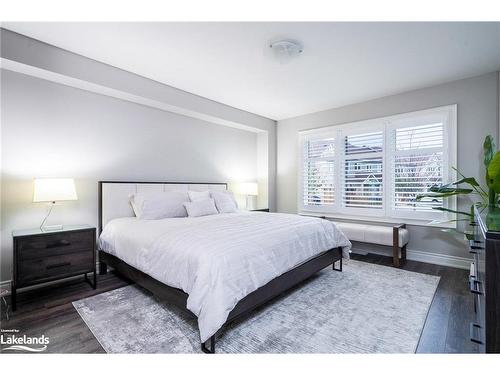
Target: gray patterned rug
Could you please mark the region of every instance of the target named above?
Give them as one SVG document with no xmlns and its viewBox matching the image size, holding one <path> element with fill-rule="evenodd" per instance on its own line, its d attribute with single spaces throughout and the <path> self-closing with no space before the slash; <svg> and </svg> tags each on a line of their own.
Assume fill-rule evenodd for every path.
<svg viewBox="0 0 500 375">
<path fill-rule="evenodd" d="M 415 352 L 428 310 L 439 281 L 437 277 L 351 260 L 346 262 L 342 273 L 326 269 L 286 294 L 260 308 L 244 319 L 231 324 L 217 339 L 216 348 L 217 353 L 411 353 Z M 136 286 L 132 285 L 74 302 L 74 306 L 107 353 L 200 353 L 200 343 L 196 321 L 176 308 L 157 301 L 150 293 Z"/>
</svg>

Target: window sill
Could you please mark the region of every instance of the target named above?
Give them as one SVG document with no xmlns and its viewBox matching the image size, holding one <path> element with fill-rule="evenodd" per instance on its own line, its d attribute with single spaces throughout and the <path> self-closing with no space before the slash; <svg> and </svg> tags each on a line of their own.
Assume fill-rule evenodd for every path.
<svg viewBox="0 0 500 375">
<path fill-rule="evenodd" d="M 448 223 L 434 224 L 430 224 L 431 219 L 425 220 L 418 220 L 402 218 L 371 217 L 355 216 L 336 213 L 324 213 L 313 211 L 302 210 L 298 212 L 300 216 L 301 215 L 313 216 L 320 217 L 324 217 L 328 219 L 334 220 L 336 219 L 370 223 L 393 224 L 405 223 L 409 225 L 427 227 L 454 229 L 456 228 L 456 222 Z"/>
</svg>

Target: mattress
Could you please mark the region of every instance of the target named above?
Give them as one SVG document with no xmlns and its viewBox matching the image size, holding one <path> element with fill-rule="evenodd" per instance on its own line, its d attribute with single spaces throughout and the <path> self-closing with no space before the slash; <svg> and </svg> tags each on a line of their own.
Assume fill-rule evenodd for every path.
<svg viewBox="0 0 500 375">
<path fill-rule="evenodd" d="M 130 217 L 114 219 L 107 224 L 99 239 L 100 249 L 115 256 L 166 285 L 181 289 L 188 294 L 187 308 L 197 316 L 201 342 L 205 341 L 222 327 L 231 311 L 241 299 L 273 279 L 315 256 L 335 247 L 342 247 L 344 258 L 348 258 L 351 244 L 347 238 L 333 222 L 317 218 L 286 214 L 247 211 L 198 217 L 172 218 L 157 220 L 141 220 Z"/>
</svg>

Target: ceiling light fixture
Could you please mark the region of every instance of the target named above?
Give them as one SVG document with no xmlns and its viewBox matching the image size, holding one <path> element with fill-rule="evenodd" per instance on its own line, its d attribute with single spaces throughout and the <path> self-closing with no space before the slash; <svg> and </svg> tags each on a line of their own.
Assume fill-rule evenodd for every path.
<svg viewBox="0 0 500 375">
<path fill-rule="evenodd" d="M 273 50 L 275 57 L 282 63 L 290 62 L 289 61 L 303 53 L 303 49 L 302 45 L 298 42 L 293 40 L 285 39 L 287 40 L 281 40 L 274 42 L 270 43 L 269 47 Z"/>
</svg>

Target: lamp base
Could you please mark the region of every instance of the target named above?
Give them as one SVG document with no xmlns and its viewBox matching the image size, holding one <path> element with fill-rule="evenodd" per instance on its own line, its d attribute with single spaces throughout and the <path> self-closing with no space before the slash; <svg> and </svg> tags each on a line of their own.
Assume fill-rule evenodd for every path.
<svg viewBox="0 0 500 375">
<path fill-rule="evenodd" d="M 246 209 L 248 210 L 252 210 L 256 209 L 256 200 L 257 196 L 251 195 L 247 195 L 246 198 Z"/>
<path fill-rule="evenodd" d="M 59 224 L 61 225 L 50 225 L 41 227 L 41 230 L 44 231 L 56 231 L 61 230 L 63 229 L 63 225 Z"/>
</svg>

